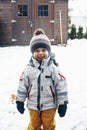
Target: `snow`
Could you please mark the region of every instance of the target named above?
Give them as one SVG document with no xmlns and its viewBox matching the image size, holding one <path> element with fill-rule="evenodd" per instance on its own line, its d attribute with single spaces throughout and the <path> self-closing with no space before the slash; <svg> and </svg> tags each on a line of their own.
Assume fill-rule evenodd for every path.
<svg viewBox="0 0 87 130">
<path fill-rule="evenodd" d="M 82 31 L 86 32 L 87 26 L 87 11 L 86 0 L 69 0 L 68 5 L 68 10 L 69 8 L 68 14 L 71 18 L 71 24 L 74 24 L 76 27 L 78 31 L 78 29 L 79 26 L 83 27 L 84 30 Z"/>
<path fill-rule="evenodd" d="M 80 40 L 76 39 L 74 40 L 68 40 L 68 44 L 65 48 L 65 46 L 52 46 L 52 50 L 55 54 L 56 55 L 56 59 L 59 63 L 60 68 L 64 74 L 67 80 L 68 85 L 69 101 L 67 112 L 65 117 L 61 118 L 59 116 L 57 112 L 55 117 L 56 121 L 56 130 L 87 130 L 87 100 L 86 102 L 87 96 L 87 64 L 86 60 L 87 52 L 87 40 L 85 39 Z M 16 93 L 18 87 L 19 77 L 22 71 L 28 62 L 31 55 L 30 51 L 29 46 L 24 46 L 18 47 L 20 46 L 14 46 L 16 47 L 10 46 L 12 47 L 1 47 L 0 50 L 0 130 L 26 130 L 29 122 L 29 116 L 27 108 L 25 107 L 26 109 L 23 115 L 18 112 L 16 108 L 15 101 L 12 103 L 11 95 Z"/>
<path fill-rule="evenodd" d="M 86 16 L 87 15 L 87 11 L 86 0 L 69 0 L 69 2 L 68 7 L 72 9 L 73 9 L 72 15 L 77 16 Z"/>
</svg>

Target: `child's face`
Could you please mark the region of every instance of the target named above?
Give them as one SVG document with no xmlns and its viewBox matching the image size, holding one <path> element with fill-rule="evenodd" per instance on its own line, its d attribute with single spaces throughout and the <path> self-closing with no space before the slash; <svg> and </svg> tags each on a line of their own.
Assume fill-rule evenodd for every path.
<svg viewBox="0 0 87 130">
<path fill-rule="evenodd" d="M 35 50 L 33 54 L 33 56 L 36 60 L 40 61 L 44 59 L 48 58 L 49 53 L 48 52 L 45 48 L 39 48 Z"/>
</svg>

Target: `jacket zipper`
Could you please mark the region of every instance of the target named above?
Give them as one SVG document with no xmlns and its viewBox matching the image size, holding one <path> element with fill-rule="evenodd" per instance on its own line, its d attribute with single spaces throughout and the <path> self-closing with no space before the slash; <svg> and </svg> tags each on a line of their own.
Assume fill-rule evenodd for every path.
<svg viewBox="0 0 87 130">
<path fill-rule="evenodd" d="M 41 83 L 41 73 L 42 73 L 41 64 L 43 62 L 41 62 L 39 67 L 38 68 L 41 72 L 39 76 L 38 79 L 38 89 L 37 102 L 37 109 L 40 110 L 41 109 L 40 102 L 41 95 L 40 91 Z"/>
<path fill-rule="evenodd" d="M 38 78 L 38 90 L 37 103 L 37 107 L 39 111 L 41 109 L 40 104 L 40 97 L 41 99 L 40 90 L 40 83 L 41 73 Z"/>
</svg>

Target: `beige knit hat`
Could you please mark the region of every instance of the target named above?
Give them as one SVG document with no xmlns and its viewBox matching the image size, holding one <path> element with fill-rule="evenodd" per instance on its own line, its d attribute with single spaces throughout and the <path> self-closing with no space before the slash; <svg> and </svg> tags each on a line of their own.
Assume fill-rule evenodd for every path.
<svg viewBox="0 0 87 130">
<path fill-rule="evenodd" d="M 45 34 L 44 30 L 40 28 L 36 30 L 35 30 L 32 38 L 30 42 L 30 49 L 32 53 L 38 48 L 43 48 L 47 49 L 50 54 L 51 48 L 51 43 L 49 39 Z"/>
</svg>

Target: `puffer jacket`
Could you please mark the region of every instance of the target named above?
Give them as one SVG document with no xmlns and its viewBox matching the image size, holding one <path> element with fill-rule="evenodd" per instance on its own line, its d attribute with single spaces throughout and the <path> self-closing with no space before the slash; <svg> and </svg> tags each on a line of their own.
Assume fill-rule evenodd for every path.
<svg viewBox="0 0 87 130">
<path fill-rule="evenodd" d="M 27 97 L 27 107 L 28 109 L 41 110 L 39 111 L 44 110 L 52 108 L 57 108 L 59 104 L 65 104 L 63 103 L 68 102 L 67 85 L 65 77 L 62 75 L 59 69 L 50 59 L 50 56 L 48 59 L 44 59 L 41 63 L 41 64 L 36 60 L 33 57 L 22 73 L 19 83 L 19 87 L 17 91 L 17 96 L 16 100 L 18 101 L 25 102 L 25 101 Z"/>
</svg>

